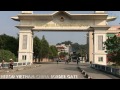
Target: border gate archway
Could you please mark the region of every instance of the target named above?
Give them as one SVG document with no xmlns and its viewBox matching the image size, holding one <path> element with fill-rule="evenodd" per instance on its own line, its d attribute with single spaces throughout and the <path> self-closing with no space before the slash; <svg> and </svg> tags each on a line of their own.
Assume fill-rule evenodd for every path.
<svg viewBox="0 0 120 90">
<path fill-rule="evenodd" d="M 22 11 L 22 13 L 14 17 L 12 17 L 12 19 L 20 22 L 21 23 L 17 26 L 16 27 L 20 29 L 19 34 L 19 43 L 18 60 L 20 62 L 26 62 L 24 61 L 31 62 L 32 64 L 33 58 L 33 32 L 36 31 L 86 31 L 90 32 L 88 33 L 89 55 L 89 61 L 91 61 L 94 63 L 99 64 L 106 65 L 106 55 L 104 47 L 103 42 L 106 41 L 106 36 L 107 30 L 111 27 L 109 26 L 108 26 L 107 22 L 110 21 L 114 20 L 116 18 L 108 17 L 108 15 L 103 11 L 95 11 L 95 13 L 91 14 L 71 14 L 65 11 L 58 11 L 52 14 L 33 14 L 33 11 Z"/>
</svg>

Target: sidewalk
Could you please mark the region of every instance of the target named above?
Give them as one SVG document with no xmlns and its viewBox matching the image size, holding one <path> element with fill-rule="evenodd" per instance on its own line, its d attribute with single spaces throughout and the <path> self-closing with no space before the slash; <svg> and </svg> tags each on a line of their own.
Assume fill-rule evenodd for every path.
<svg viewBox="0 0 120 90">
<path fill-rule="evenodd" d="M 82 70 L 83 70 L 91 77 L 93 78 L 91 79 L 120 79 L 120 78 L 117 77 L 103 72 L 98 70 L 96 70 L 92 68 L 91 68 L 89 63 L 79 63 L 78 67 Z"/>
<path fill-rule="evenodd" d="M 12 69 L 5 68 L 0 70 L 0 74 L 2 74 L 6 73 L 19 71 L 29 69 L 41 66 L 40 64 L 34 64 L 27 66 L 23 66 L 15 67 Z"/>
</svg>

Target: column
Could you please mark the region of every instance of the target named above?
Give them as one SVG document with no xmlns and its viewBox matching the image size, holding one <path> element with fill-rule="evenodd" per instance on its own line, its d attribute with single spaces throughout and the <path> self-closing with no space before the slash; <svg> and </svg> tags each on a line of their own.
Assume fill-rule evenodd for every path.
<svg viewBox="0 0 120 90">
<path fill-rule="evenodd" d="M 18 62 L 26 62 L 27 63 L 28 62 L 32 63 L 33 61 L 33 32 L 30 30 L 21 30 L 19 33 L 19 47 L 18 58 Z"/>
<path fill-rule="evenodd" d="M 94 47 L 93 40 L 93 32 L 91 30 L 88 34 L 89 41 L 88 39 L 89 45 L 89 49 L 88 47 L 89 51 L 89 61 L 93 62 L 93 45 Z"/>
<path fill-rule="evenodd" d="M 97 64 L 103 65 L 107 65 L 106 58 L 106 54 L 104 46 L 104 42 L 106 41 L 106 32 L 102 30 L 100 31 L 96 30 L 94 34 L 94 63 Z"/>
</svg>

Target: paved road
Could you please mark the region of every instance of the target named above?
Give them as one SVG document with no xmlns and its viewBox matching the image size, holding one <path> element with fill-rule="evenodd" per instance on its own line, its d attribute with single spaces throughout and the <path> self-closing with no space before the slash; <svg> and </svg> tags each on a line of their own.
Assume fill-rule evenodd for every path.
<svg viewBox="0 0 120 90">
<path fill-rule="evenodd" d="M 44 63 L 40 65 L 42 66 L 26 70 L 19 71 L 17 72 L 7 73 L 3 75 L 0 75 L 0 79 L 1 78 L 8 79 L 6 78 L 15 79 L 85 79 L 82 74 L 81 74 L 77 68 L 77 67 L 76 63 L 65 64 L 64 62 L 60 62 L 59 64 L 56 64 L 56 62 L 52 63 L 46 63 L 48 64 Z"/>
<path fill-rule="evenodd" d="M 72 64 L 72 62 L 68 64 L 63 63 L 65 62 L 61 62 L 58 64 L 57 65 L 55 61 L 54 63 L 46 63 L 38 64 L 37 63 L 38 67 L 26 69 L 24 70 L 12 72 L 4 73 L 0 73 L 0 79 L 85 79 L 81 73 L 77 68 L 78 66 L 82 69 L 86 71 L 90 76 L 92 76 L 93 79 L 119 79 L 119 78 L 109 74 L 104 73 L 100 71 L 90 68 L 89 64 L 80 63 L 79 65 L 75 65 L 77 64 L 73 62 Z M 34 67 L 34 65 L 31 66 Z M 36 67 L 36 64 L 35 65 Z"/>
</svg>

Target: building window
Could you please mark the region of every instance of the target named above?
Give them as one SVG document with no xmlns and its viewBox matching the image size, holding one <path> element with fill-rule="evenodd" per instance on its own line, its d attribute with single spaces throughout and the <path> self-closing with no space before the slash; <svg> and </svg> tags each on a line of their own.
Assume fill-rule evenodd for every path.
<svg viewBox="0 0 120 90">
<path fill-rule="evenodd" d="M 103 36 L 98 36 L 98 50 L 103 50 Z"/>
<path fill-rule="evenodd" d="M 26 58 L 26 55 L 22 55 L 22 60 L 26 60 L 27 56 Z"/>
<path fill-rule="evenodd" d="M 23 35 L 23 42 L 22 49 L 27 49 L 27 35 Z"/>
<path fill-rule="evenodd" d="M 103 62 L 103 57 L 98 57 L 98 61 L 100 62 Z"/>
</svg>

